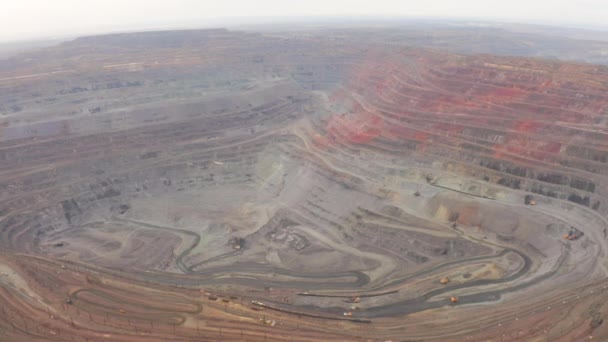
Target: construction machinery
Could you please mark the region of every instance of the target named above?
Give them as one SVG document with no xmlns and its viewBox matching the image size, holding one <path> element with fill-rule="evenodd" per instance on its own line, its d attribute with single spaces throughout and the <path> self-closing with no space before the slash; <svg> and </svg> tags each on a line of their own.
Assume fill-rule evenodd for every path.
<svg viewBox="0 0 608 342">
<path fill-rule="evenodd" d="M 573 227 L 571 227 L 570 231 L 566 234 L 563 235 L 563 238 L 567 240 L 576 240 L 583 236 L 583 233 L 579 230 Z"/>
<path fill-rule="evenodd" d="M 444 284 L 448 284 L 450 281 L 448 277 L 444 277 L 440 279 L 440 283 L 446 285 Z"/>
<path fill-rule="evenodd" d="M 451 296 L 450 301 L 452 303 L 457 303 L 459 302 L 459 298 L 455 296 Z"/>
<path fill-rule="evenodd" d="M 276 321 L 271 319 L 260 318 L 260 321 L 264 324 L 268 326 L 274 327 L 276 325 Z"/>
</svg>

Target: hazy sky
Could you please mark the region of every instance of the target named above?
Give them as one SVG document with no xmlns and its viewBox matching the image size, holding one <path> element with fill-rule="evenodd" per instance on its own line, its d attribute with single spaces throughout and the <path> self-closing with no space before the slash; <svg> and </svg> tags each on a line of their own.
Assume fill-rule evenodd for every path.
<svg viewBox="0 0 608 342">
<path fill-rule="evenodd" d="M 181 23 L 206 25 L 215 24 L 218 17 L 297 16 L 343 15 L 348 16 L 416 16 L 466 18 L 573 25 L 608 26 L 608 0 L 290 0 L 76 0 L 0 0 L 0 42 L 58 35 L 100 32 L 112 30 L 153 28 L 162 24 L 176 24 Z"/>
</svg>

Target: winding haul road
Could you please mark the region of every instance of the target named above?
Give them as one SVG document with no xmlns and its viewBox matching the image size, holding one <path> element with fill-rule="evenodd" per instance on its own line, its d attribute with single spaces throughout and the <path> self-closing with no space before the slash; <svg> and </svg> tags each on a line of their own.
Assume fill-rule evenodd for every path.
<svg viewBox="0 0 608 342">
<path fill-rule="evenodd" d="M 201 239 L 200 234 L 186 230 L 160 226 L 132 220 L 114 217 L 116 221 L 134 224 L 145 228 L 169 231 L 187 235 L 195 240 L 177 256 L 176 263 L 185 274 L 198 276 L 194 278 L 179 278 L 179 281 L 169 275 L 142 273 L 137 274 L 151 281 L 169 284 L 179 284 L 183 286 L 199 286 L 229 284 L 236 284 L 255 287 L 271 287 L 304 288 L 315 290 L 356 290 L 361 294 L 381 291 L 388 288 L 399 288 L 405 286 L 407 282 L 422 276 L 455 266 L 498 258 L 510 253 L 518 255 L 523 261 L 522 267 L 514 273 L 506 277 L 498 279 L 480 279 L 427 292 L 417 298 L 368 308 L 358 313 L 356 317 L 369 318 L 404 315 L 441 307 L 450 304 L 450 297 L 437 300 L 432 300 L 436 297 L 457 290 L 511 282 L 525 276 L 531 268 L 532 261 L 527 255 L 513 248 L 505 248 L 495 255 L 475 257 L 452 261 L 430 267 L 384 285 L 377 287 L 366 288 L 370 281 L 369 277 L 361 271 L 355 271 L 324 273 L 301 273 L 294 271 L 256 263 L 234 263 L 228 266 L 212 267 L 197 271 L 192 270 L 206 263 L 237 256 L 245 252 L 242 250 L 226 253 L 197 263 L 191 266 L 184 264 L 183 259 L 189 255 L 191 251 L 197 247 Z M 557 268 L 552 271 L 520 284 L 493 291 L 486 291 L 461 297 L 463 302 L 470 304 L 497 301 L 502 294 L 520 290 L 549 278 L 557 272 Z M 267 276 L 272 273 L 295 278 L 308 279 L 316 281 L 277 281 L 256 279 L 251 276 L 241 276 L 237 274 Z M 320 281 L 318 280 L 338 279 L 355 278 L 354 282 Z M 331 312 L 341 314 L 340 310 L 324 310 L 317 308 L 318 312 Z M 557 267 L 563 262 L 563 255 Z M 326 298 L 332 295 L 318 295 Z M 309 292 L 306 296 L 316 296 Z"/>
</svg>

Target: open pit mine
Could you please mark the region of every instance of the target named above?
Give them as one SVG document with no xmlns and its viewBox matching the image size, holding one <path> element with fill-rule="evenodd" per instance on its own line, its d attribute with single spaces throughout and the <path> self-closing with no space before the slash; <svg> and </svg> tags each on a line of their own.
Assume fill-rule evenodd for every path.
<svg viewBox="0 0 608 342">
<path fill-rule="evenodd" d="M 0 60 L 0 341 L 608 341 L 608 287 L 608 66 L 527 57 L 458 54 L 452 51 L 359 39 L 355 35 L 269 34 L 218 29 L 117 34 L 85 37 Z"/>
</svg>

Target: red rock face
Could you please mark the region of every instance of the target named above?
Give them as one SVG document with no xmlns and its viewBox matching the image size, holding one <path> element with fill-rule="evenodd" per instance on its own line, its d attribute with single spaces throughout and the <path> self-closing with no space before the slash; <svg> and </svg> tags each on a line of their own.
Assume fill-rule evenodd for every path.
<svg viewBox="0 0 608 342">
<path fill-rule="evenodd" d="M 332 115 L 327 119 L 321 144 L 342 143 L 359 145 L 364 144 L 377 145 L 409 142 L 415 151 L 428 155 L 449 153 L 467 155 L 471 158 L 481 159 L 474 168 L 492 166 L 496 163 L 512 163 L 513 168 L 527 169 L 527 176 L 515 172 L 514 176 L 535 178 L 547 168 L 562 173 L 563 178 L 585 177 L 584 173 L 591 172 L 598 175 L 608 171 L 605 166 L 608 130 L 605 124 L 608 102 L 605 90 L 608 83 L 608 74 L 605 67 L 528 59 L 484 56 L 480 57 L 450 55 L 419 50 L 406 49 L 387 54 L 371 53 L 349 71 L 346 83 L 330 96 L 332 103 L 349 109 Z M 567 198 L 568 194 L 564 193 L 560 198 Z"/>
</svg>

